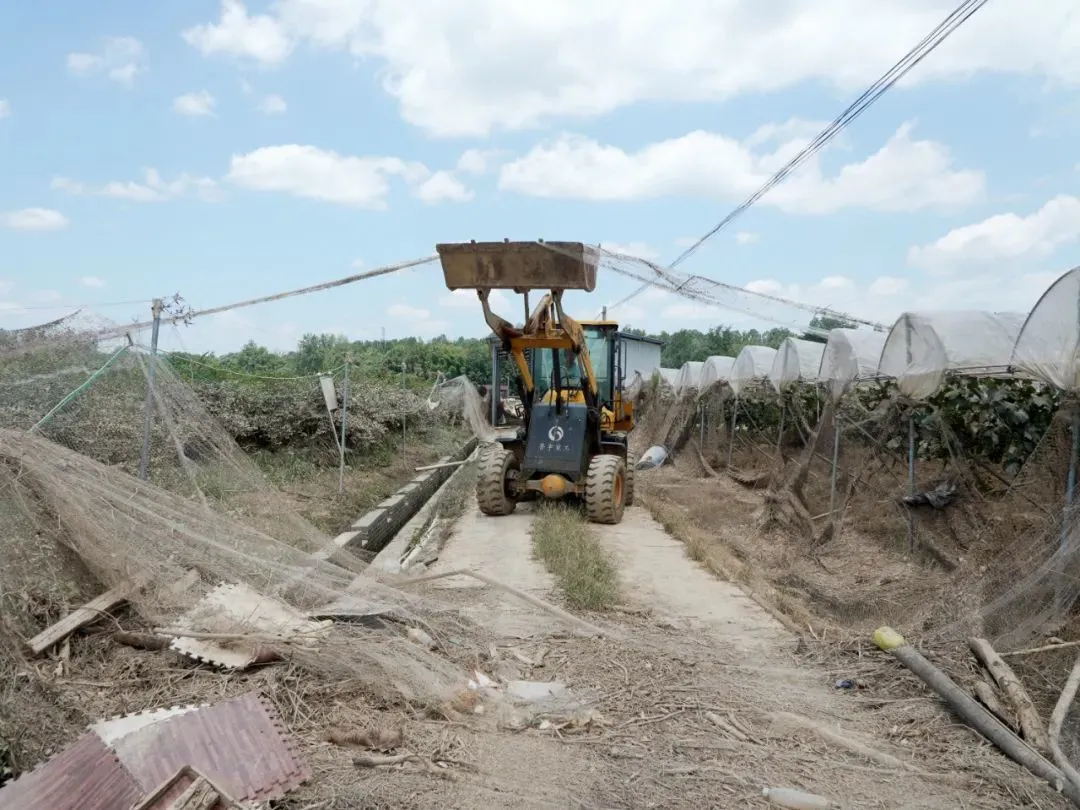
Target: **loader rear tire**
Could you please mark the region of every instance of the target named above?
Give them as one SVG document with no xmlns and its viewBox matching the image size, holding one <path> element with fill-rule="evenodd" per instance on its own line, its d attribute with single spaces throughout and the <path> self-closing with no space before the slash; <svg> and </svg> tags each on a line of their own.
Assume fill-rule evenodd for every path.
<svg viewBox="0 0 1080 810">
<path fill-rule="evenodd" d="M 593 457 L 588 468 L 585 487 L 585 500 L 587 517 L 591 522 L 611 525 L 618 524 L 622 518 L 625 504 L 626 464 L 621 456 L 602 454 Z"/>
<path fill-rule="evenodd" d="M 625 480 L 624 485 L 625 489 L 624 506 L 632 506 L 634 502 L 634 466 L 626 462 L 625 467 Z"/>
<path fill-rule="evenodd" d="M 477 473 L 476 494 L 479 510 L 484 514 L 490 516 L 505 516 L 511 514 L 516 506 L 516 499 L 509 494 L 507 484 L 510 471 L 515 470 L 519 467 L 516 455 L 511 451 L 500 446 L 487 450 L 480 459 Z"/>
</svg>

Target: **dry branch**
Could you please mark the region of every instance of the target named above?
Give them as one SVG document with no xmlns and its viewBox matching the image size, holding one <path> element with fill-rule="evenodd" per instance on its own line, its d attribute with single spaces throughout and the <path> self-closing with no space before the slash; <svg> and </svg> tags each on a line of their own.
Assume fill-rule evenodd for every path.
<svg viewBox="0 0 1080 810">
<path fill-rule="evenodd" d="M 1050 745 L 1045 726 L 1026 689 L 1012 670 L 996 652 L 987 640 L 974 637 L 968 640 L 969 646 L 976 657 L 986 668 L 1007 699 L 1017 719 L 1021 734 L 1033 747 L 1042 752 L 1050 752 Z"/>
<path fill-rule="evenodd" d="M 1051 716 L 1049 730 L 1049 745 L 1055 761 L 1058 766 L 1075 787 L 1080 788 L 1080 774 L 1062 751 L 1060 747 L 1060 734 L 1062 726 L 1075 697 L 1080 684 L 1080 656 L 1073 667 Z"/>
<path fill-rule="evenodd" d="M 998 699 L 997 694 L 993 687 L 985 681 L 980 679 L 974 685 L 972 691 L 977 700 L 1004 723 L 1014 730 L 1016 729 L 1016 725 Z"/>
</svg>

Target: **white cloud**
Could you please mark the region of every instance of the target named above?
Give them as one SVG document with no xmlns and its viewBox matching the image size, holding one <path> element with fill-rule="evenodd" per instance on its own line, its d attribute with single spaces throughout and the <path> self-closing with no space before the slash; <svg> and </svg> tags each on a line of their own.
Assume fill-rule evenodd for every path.
<svg viewBox="0 0 1080 810">
<path fill-rule="evenodd" d="M 842 276 L 826 276 L 819 282 L 819 286 L 824 290 L 844 290 L 853 289 L 855 285 L 852 279 Z"/>
<path fill-rule="evenodd" d="M 83 182 L 64 177 L 54 177 L 51 183 L 51 189 L 78 196 L 95 196 L 137 202 L 161 202 L 186 197 L 195 197 L 205 200 L 215 200 L 220 197 L 216 182 L 210 178 L 193 176 L 185 173 L 170 181 L 165 181 L 156 169 L 150 168 L 145 170 L 143 182 L 125 181 L 112 181 L 98 187 L 87 185 Z"/>
<path fill-rule="evenodd" d="M 643 200 L 671 196 L 738 199 L 757 190 L 780 166 L 775 154 L 754 153 L 743 143 L 719 134 L 697 131 L 678 138 L 655 143 L 632 153 L 579 136 L 565 135 L 533 148 L 527 155 L 501 167 L 499 188 L 548 199 Z M 773 206 L 790 213 L 825 214 L 856 206 L 882 211 L 906 211 L 957 206 L 978 199 L 984 191 L 984 177 L 981 171 L 954 170 L 948 149 L 936 142 L 911 139 L 912 124 L 903 124 L 882 148 L 862 161 L 843 166 L 834 176 L 826 177 L 815 158 L 760 200 L 760 204 Z"/>
<path fill-rule="evenodd" d="M 0 119 L 10 116 L 11 112 L 11 108 L 10 104 L 8 100 L 0 97 Z"/>
<path fill-rule="evenodd" d="M 768 295 L 779 296 L 785 292 L 784 286 L 778 281 L 771 279 L 763 279 L 749 282 L 744 285 L 745 289 L 751 292 Z"/>
<path fill-rule="evenodd" d="M 216 101 L 212 94 L 207 91 L 202 91 L 187 93 L 174 98 L 172 105 L 173 111 L 182 115 L 196 117 L 213 115 L 216 107 Z"/>
<path fill-rule="evenodd" d="M 492 164 L 497 161 L 506 154 L 504 150 L 488 149 L 469 149 L 462 153 L 457 162 L 457 170 L 467 174 L 481 175 L 486 173 L 492 168 Z"/>
<path fill-rule="evenodd" d="M 292 144 L 259 148 L 247 154 L 233 156 L 226 180 L 250 190 L 282 192 L 317 200 L 372 209 L 384 209 L 390 189 L 390 178 L 399 177 L 419 195 L 425 183 L 431 183 L 423 193 L 434 199 L 441 193 L 453 195 L 456 189 L 421 163 L 390 157 L 367 157 L 345 156 L 313 146 Z"/>
<path fill-rule="evenodd" d="M 262 14 L 249 15 L 243 3 L 238 0 L 222 0 L 220 21 L 215 24 L 197 25 L 183 31 L 181 35 L 185 41 L 205 55 L 228 54 L 248 57 L 269 65 L 281 63 L 291 52 L 294 45 L 280 23 L 273 17 Z"/>
<path fill-rule="evenodd" d="M 273 94 L 265 97 L 259 105 L 259 111 L 265 114 L 284 114 L 287 110 L 287 102 L 279 95 Z"/>
<path fill-rule="evenodd" d="M 645 243 L 640 241 L 632 241 L 627 243 L 603 242 L 599 244 L 599 247 L 610 252 L 652 261 L 659 259 L 660 255 L 658 252 Z"/>
<path fill-rule="evenodd" d="M 442 295 L 439 299 L 439 305 L 443 308 L 470 310 L 477 312 L 481 312 L 481 306 L 476 291 L 471 289 L 458 289 Z M 493 290 L 489 296 L 489 305 L 492 310 L 504 315 L 513 306 L 507 294 L 500 290 Z"/>
<path fill-rule="evenodd" d="M 651 101 L 704 102 L 785 89 L 817 81 L 848 95 L 882 72 L 953 10 L 954 0 L 889 1 L 869 5 L 849 0 L 772 4 L 741 0 L 686 0 L 675 15 L 664 0 L 638 0 L 633 4 L 596 0 L 584 15 L 575 0 L 552 0 L 537 7 L 495 0 L 417 0 L 406 5 L 395 0 L 278 0 L 267 14 L 250 15 L 238 0 L 224 0 L 219 21 L 185 30 L 184 38 L 205 54 L 235 54 L 269 65 L 281 64 L 300 42 L 382 61 L 383 88 L 397 100 L 406 121 L 441 136 L 485 136 L 491 129 L 539 126 L 555 118 L 596 116 L 632 104 Z M 1080 27 L 1074 18 L 1074 0 L 1044 0 L 1037 15 L 1018 3 L 988 4 L 903 82 L 908 85 L 943 79 L 966 79 L 979 72 L 1045 76 L 1068 84 L 1080 81 Z M 484 20 L 484 32 L 477 33 L 476 20 Z"/>
<path fill-rule="evenodd" d="M 39 208 L 28 208 L 0 214 L 0 226 L 15 230 L 42 231 L 51 231 L 65 229 L 70 221 L 61 213 L 53 209 Z"/>
<path fill-rule="evenodd" d="M 48 304 L 55 303 L 63 298 L 62 294 L 59 291 L 51 289 L 43 289 L 32 291 L 29 295 L 29 299 L 36 304 Z M 4 289 L 2 283 L 0 283 L 0 290 Z"/>
<path fill-rule="evenodd" d="M 429 337 L 446 332 L 450 326 L 448 321 L 432 317 L 432 312 L 426 308 L 416 307 L 402 303 L 396 303 L 389 306 L 386 311 L 387 318 L 400 322 L 398 331 L 404 334 L 411 334 Z"/>
<path fill-rule="evenodd" d="M 443 170 L 438 170 L 425 180 L 415 189 L 414 194 L 420 200 L 428 204 L 435 204 L 441 202 L 465 202 L 474 198 L 474 192 L 468 188 L 450 172 Z"/>
<path fill-rule="evenodd" d="M 73 52 L 68 54 L 66 61 L 69 72 L 81 76 L 103 73 L 111 80 L 128 87 L 132 86 L 136 77 L 145 71 L 145 50 L 141 41 L 132 37 L 111 37 L 106 40 L 102 50 L 95 52 Z"/>
<path fill-rule="evenodd" d="M 80 277 L 80 283 L 84 286 L 95 288 L 101 288 L 106 286 L 106 282 L 97 276 L 88 275 Z"/>
<path fill-rule="evenodd" d="M 250 95 L 254 92 L 254 88 L 248 80 L 241 78 L 238 83 L 241 91 L 243 93 L 246 95 Z"/>
<path fill-rule="evenodd" d="M 756 233 L 744 232 L 737 232 L 734 237 L 737 244 L 741 246 L 745 246 L 759 242 L 759 237 Z"/>
<path fill-rule="evenodd" d="M 881 276 L 876 279 L 869 285 L 868 290 L 869 294 L 877 296 L 892 296 L 897 295 L 907 289 L 909 283 L 907 279 L 898 277 L 886 276 Z"/>
<path fill-rule="evenodd" d="M 355 258 L 351 263 L 352 268 L 360 269 L 366 267 L 366 262 L 360 258 Z"/>
<path fill-rule="evenodd" d="M 1080 240 L 1080 198 L 1067 195 L 1058 195 L 1047 202 L 1038 210 L 1027 216 L 1010 213 L 996 215 L 974 224 L 954 229 L 929 245 L 911 247 L 907 256 L 910 264 L 934 273 L 948 273 L 961 266 L 988 265 L 998 262 L 1048 257 L 1060 247 Z"/>
</svg>

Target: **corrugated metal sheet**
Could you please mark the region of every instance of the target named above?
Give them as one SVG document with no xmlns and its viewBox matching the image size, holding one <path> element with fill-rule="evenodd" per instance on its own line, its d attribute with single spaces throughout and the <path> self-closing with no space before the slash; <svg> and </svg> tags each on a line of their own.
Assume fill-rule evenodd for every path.
<svg viewBox="0 0 1080 810">
<path fill-rule="evenodd" d="M 126 810 L 142 798 L 145 792 L 113 753 L 95 733 L 88 733 L 36 769 L 0 788 L 0 806 L 6 810 Z"/>
<path fill-rule="evenodd" d="M 239 802 L 279 798 L 308 779 L 310 772 L 286 734 L 274 707 L 261 694 L 250 694 L 215 705 L 169 718 L 126 735 L 115 742 L 114 749 L 121 762 L 132 773 L 144 793 L 155 789 L 186 765 L 198 770 Z"/>
</svg>

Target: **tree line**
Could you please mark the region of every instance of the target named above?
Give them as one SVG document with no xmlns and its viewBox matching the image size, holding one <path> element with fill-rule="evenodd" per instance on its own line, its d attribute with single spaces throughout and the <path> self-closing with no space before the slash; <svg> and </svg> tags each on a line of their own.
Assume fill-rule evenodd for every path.
<svg viewBox="0 0 1080 810">
<path fill-rule="evenodd" d="M 395 384 L 403 379 L 409 387 L 430 384 L 440 372 L 447 378 L 466 376 L 477 385 L 489 382 L 491 373 L 490 342 L 481 338 L 448 338 L 442 335 L 426 341 L 418 338 L 354 341 L 338 335 L 308 333 L 300 339 L 294 351 L 276 352 L 250 341 L 238 351 L 219 355 L 213 354 L 171 353 L 170 360 L 185 378 L 200 381 L 214 381 L 247 376 L 253 380 L 306 376 L 341 368 L 349 357 L 350 374 L 362 379 L 383 380 Z M 729 326 L 720 325 L 705 330 L 689 329 L 651 334 L 639 329 L 626 329 L 630 333 L 656 338 L 663 342 L 661 365 L 676 369 L 688 360 L 702 360 L 713 355 L 736 356 L 745 345 L 763 345 L 777 348 L 785 338 L 795 336 L 813 340 L 824 340 L 809 332 L 800 334 L 784 328 L 739 330 Z M 809 326 L 824 329 L 854 326 L 829 316 L 814 316 Z"/>
</svg>

